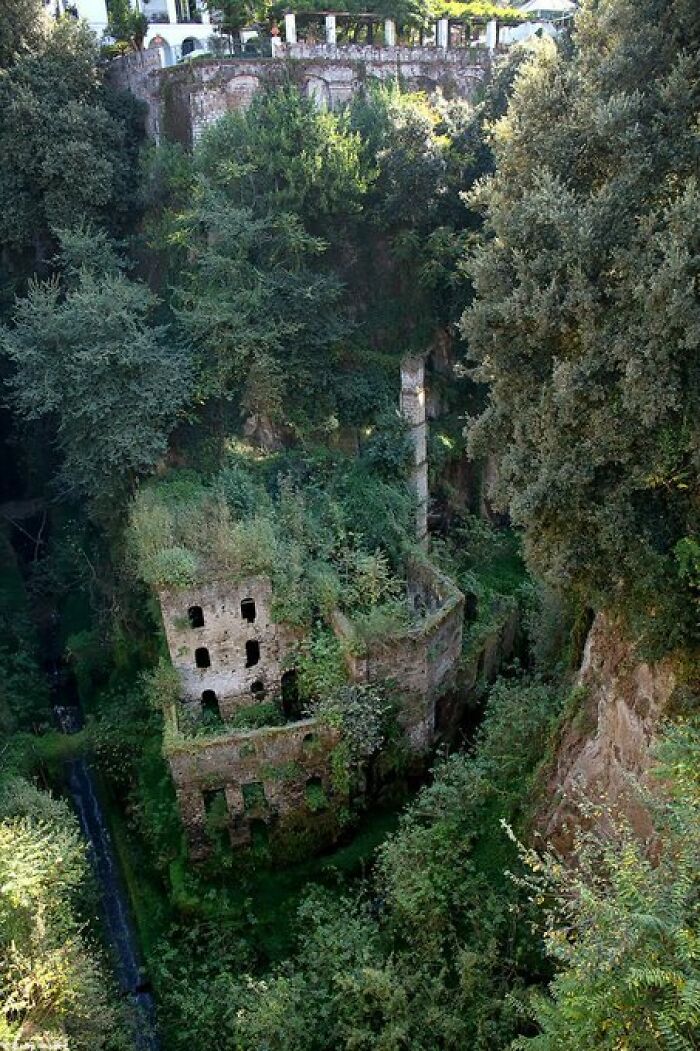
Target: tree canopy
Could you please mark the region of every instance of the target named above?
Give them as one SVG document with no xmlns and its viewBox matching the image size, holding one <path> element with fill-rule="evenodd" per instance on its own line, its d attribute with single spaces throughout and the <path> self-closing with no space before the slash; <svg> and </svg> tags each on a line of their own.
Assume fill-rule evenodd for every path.
<svg viewBox="0 0 700 1051">
<path fill-rule="evenodd" d="M 0 23 L 0 69 L 6 69 L 24 54 L 35 52 L 43 45 L 47 25 L 43 17 L 43 6 L 41 0 L 6 0 L 3 6 L 3 17 Z"/>
<path fill-rule="evenodd" d="M 168 434 L 189 393 L 189 369 L 187 353 L 172 340 L 166 327 L 153 324 L 156 299 L 144 284 L 127 276 L 124 262 L 111 247 L 107 238 L 87 229 L 63 235 L 62 275 L 31 283 L 27 296 L 17 301 L 12 325 L 0 330 L 0 348 L 14 366 L 9 382 L 17 411 L 24 420 L 48 419 L 62 458 L 58 480 L 61 490 L 99 502 L 126 495 L 129 485 L 140 473 L 152 469 L 166 451 Z"/>
<path fill-rule="evenodd" d="M 126 1020 L 110 982 L 104 960 L 85 932 L 79 909 L 79 898 L 89 892 L 90 872 L 77 821 L 66 805 L 18 778 L 0 787 L 0 1039 L 10 1046 L 30 1042 L 36 1046 L 69 1046 L 77 1051 L 123 1051 L 128 1045 Z"/>
<path fill-rule="evenodd" d="M 691 582 L 684 576 L 678 552 L 698 534 L 700 507 L 696 476 L 700 460 L 700 310 L 697 285 L 700 256 L 700 198 L 698 189 L 696 117 L 700 90 L 698 37 L 700 18 L 683 3 L 664 5 L 611 0 L 598 8 L 586 7 L 578 20 L 571 60 L 550 41 L 519 75 L 508 114 L 493 128 L 496 172 L 482 184 L 472 200 L 484 208 L 489 235 L 468 264 L 478 296 L 462 323 L 477 378 L 489 386 L 488 408 L 471 426 L 471 449 L 500 451 L 501 498 L 524 533 L 533 568 L 590 603 L 620 605 L 649 641 L 669 649 L 690 639 L 697 627 Z"/>
<path fill-rule="evenodd" d="M 0 173 L 0 245 L 4 250 L 3 266 L 8 266 L 14 257 L 33 251 L 36 265 L 45 266 L 55 246 L 53 230 L 91 220 L 116 233 L 123 233 L 136 209 L 137 173 L 136 156 L 143 133 L 142 106 L 130 95 L 104 89 L 97 68 L 97 43 L 86 24 L 68 18 L 48 23 L 45 34 L 32 38 L 32 46 L 21 49 L 7 69 L 0 68 L 0 154 L 4 158 Z"/>
</svg>

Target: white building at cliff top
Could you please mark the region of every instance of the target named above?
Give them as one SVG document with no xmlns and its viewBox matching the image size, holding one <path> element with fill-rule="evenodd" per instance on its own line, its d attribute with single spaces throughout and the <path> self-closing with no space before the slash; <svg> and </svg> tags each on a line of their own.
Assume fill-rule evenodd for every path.
<svg viewBox="0 0 700 1051">
<path fill-rule="evenodd" d="M 209 50 L 209 42 L 213 32 L 209 13 L 201 0 L 129 0 L 133 6 L 148 18 L 148 27 L 144 41 L 144 47 L 149 47 L 154 43 L 162 48 L 166 65 L 171 65 L 186 55 L 195 52 Z M 46 0 L 46 11 L 54 16 L 72 12 L 85 21 L 101 40 L 107 29 L 108 17 L 106 0 Z"/>
<path fill-rule="evenodd" d="M 226 46 L 212 20 L 205 0 L 129 0 L 133 8 L 141 12 L 148 20 L 143 47 L 160 49 L 162 66 L 171 66 L 187 56 L 218 50 Z M 528 0 L 521 8 L 525 21 L 519 25 L 506 25 L 492 19 L 484 25 L 484 32 L 478 39 L 466 40 L 466 47 L 480 47 L 491 53 L 539 33 L 555 36 L 572 17 L 577 7 L 571 0 Z M 308 40 L 297 41 L 296 14 L 286 13 L 280 27 L 284 31 L 270 40 L 260 41 L 254 28 L 242 31 L 241 40 L 244 45 L 252 39 L 257 42 L 249 44 L 251 53 L 295 57 L 310 57 L 306 54 L 296 53 L 297 48 L 312 46 Z M 101 40 L 107 30 L 107 0 L 45 0 L 47 12 L 54 14 L 71 12 L 87 22 Z M 313 42 L 315 50 L 326 48 L 316 57 L 339 58 L 344 46 L 337 47 L 337 20 L 348 15 L 325 13 L 325 43 Z M 426 42 L 437 51 L 445 52 L 456 46 L 449 17 L 443 17 L 437 20 Z M 395 48 L 397 43 L 397 26 L 395 20 L 377 15 L 375 27 L 378 31 L 379 48 Z M 378 46 L 370 41 L 365 50 L 374 55 Z M 454 27 L 462 23 L 453 19 Z M 258 50 L 264 42 L 265 51 Z M 369 16 L 359 16 L 367 21 Z"/>
</svg>

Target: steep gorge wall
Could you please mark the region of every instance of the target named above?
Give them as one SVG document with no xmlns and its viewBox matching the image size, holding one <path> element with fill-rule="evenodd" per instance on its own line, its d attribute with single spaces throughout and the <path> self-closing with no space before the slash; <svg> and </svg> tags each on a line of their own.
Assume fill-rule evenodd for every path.
<svg viewBox="0 0 700 1051">
<path fill-rule="evenodd" d="M 652 762 L 652 749 L 678 683 L 677 667 L 671 658 L 656 662 L 644 660 L 616 622 L 606 614 L 598 613 L 589 632 L 577 681 L 581 692 L 579 709 L 563 727 L 544 792 L 547 800 L 538 823 L 545 836 L 561 849 L 566 849 L 570 841 L 569 828 L 579 820 L 577 801 L 582 798 L 609 805 L 613 811 L 625 816 L 643 839 L 651 833 L 650 815 L 637 789 L 649 783 L 648 775 Z"/>
</svg>

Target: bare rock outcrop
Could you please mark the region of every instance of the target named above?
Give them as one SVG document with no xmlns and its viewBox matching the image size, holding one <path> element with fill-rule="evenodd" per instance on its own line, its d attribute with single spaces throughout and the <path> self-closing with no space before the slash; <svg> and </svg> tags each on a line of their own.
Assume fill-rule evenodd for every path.
<svg viewBox="0 0 700 1051">
<path fill-rule="evenodd" d="M 578 803 L 582 798 L 608 805 L 612 811 L 625 816 L 640 837 L 647 838 L 651 832 L 650 815 L 637 789 L 638 784 L 646 782 L 652 759 L 651 749 L 678 681 L 672 658 L 652 663 L 642 659 L 618 623 L 606 614 L 598 613 L 590 630 L 577 682 L 581 692 L 581 707 L 563 728 L 545 791 L 549 804 L 538 823 L 546 838 L 565 853 L 570 843 L 571 827 L 580 822 Z"/>
</svg>

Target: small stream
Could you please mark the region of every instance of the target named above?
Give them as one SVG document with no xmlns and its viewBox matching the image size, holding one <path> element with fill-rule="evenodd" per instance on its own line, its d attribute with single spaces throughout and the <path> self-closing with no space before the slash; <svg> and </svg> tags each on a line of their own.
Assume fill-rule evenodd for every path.
<svg viewBox="0 0 700 1051">
<path fill-rule="evenodd" d="M 133 1009 L 134 1045 L 136 1051 L 160 1051 L 154 1002 L 149 986 L 129 905 L 129 899 L 114 846 L 96 788 L 96 778 L 87 760 L 80 758 L 66 763 L 66 779 L 99 887 L 102 919 L 107 942 L 111 951 L 115 973 L 122 996 Z M 71 671 L 62 663 L 58 641 L 58 612 L 51 604 L 33 610 L 45 656 L 44 668 L 50 687 L 52 708 L 57 725 L 62 732 L 70 734 L 81 730 L 83 720 L 75 681 Z M 50 526 L 42 502 L 30 501 L 5 502 L 0 509 L 4 518 L 13 525 L 11 540 L 22 575 L 45 547 Z"/>
<path fill-rule="evenodd" d="M 99 884 L 102 916 L 108 941 L 113 953 L 116 974 L 122 995 L 133 1003 L 135 1015 L 135 1047 L 140 1051 L 158 1051 L 160 1046 L 156 1029 L 154 1000 L 148 988 L 135 930 L 129 907 L 126 889 L 120 871 L 113 843 L 97 793 L 95 777 L 87 760 L 80 758 L 67 762 L 67 782 L 83 834 L 88 844 L 90 858 Z M 56 662 L 49 669 L 53 700 L 53 709 L 59 728 L 65 733 L 75 733 L 82 727 L 82 715 L 69 677 Z"/>
</svg>

